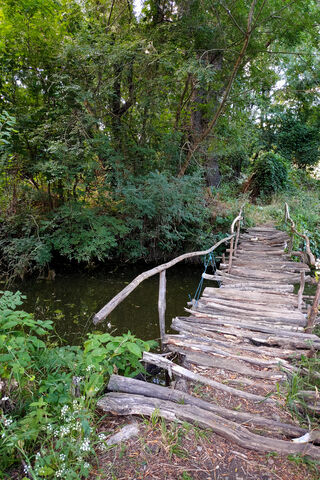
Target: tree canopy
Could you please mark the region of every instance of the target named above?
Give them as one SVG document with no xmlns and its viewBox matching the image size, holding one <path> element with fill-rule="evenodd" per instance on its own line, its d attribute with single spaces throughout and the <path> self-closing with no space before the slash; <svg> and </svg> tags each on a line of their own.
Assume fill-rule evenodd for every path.
<svg viewBox="0 0 320 480">
<path fill-rule="evenodd" d="M 190 233 L 201 227 L 195 205 L 201 205 L 203 182 L 216 186 L 222 179 L 240 175 L 254 155 L 276 146 L 283 157 L 299 167 L 315 165 L 319 159 L 318 58 L 316 51 L 319 39 L 319 5 L 315 0 L 234 2 L 205 0 L 146 0 L 140 17 L 135 18 L 133 0 L 3 0 L 0 9 L 0 42 L 1 174 L 1 210 L 6 222 L 3 230 L 2 251 L 17 252 L 14 242 L 29 239 L 34 258 L 41 252 L 42 264 L 46 264 L 57 252 L 79 261 L 113 257 L 115 247 L 126 256 L 140 258 L 153 251 L 152 239 L 140 242 L 152 222 L 165 232 L 157 257 L 168 254 L 178 247 L 177 241 L 190 241 Z M 153 189 L 169 198 L 173 189 L 180 214 L 171 212 L 169 206 L 154 194 Z M 88 232 L 87 241 L 76 231 L 79 222 L 79 230 Z M 90 244 L 84 253 L 79 253 L 86 241 Z M 66 233 L 73 228 L 73 239 Z"/>
</svg>

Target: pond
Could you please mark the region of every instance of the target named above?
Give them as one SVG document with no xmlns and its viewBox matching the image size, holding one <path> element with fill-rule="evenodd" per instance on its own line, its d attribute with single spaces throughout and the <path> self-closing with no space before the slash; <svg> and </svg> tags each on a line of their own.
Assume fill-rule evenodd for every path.
<svg viewBox="0 0 320 480">
<path fill-rule="evenodd" d="M 56 334 L 63 343 L 78 344 L 83 340 L 88 332 L 97 331 L 107 331 L 116 335 L 129 331 L 139 338 L 146 340 L 159 338 L 158 307 L 158 294 L 159 274 L 145 281 L 122 302 L 110 315 L 107 319 L 95 328 L 92 323 L 92 318 L 95 313 L 139 274 L 149 268 L 144 265 L 118 268 L 114 267 L 106 271 L 93 274 L 84 273 L 70 273 L 57 275 L 54 281 L 28 279 L 15 287 L 28 297 L 24 302 L 23 309 L 34 314 L 37 319 L 48 319 L 53 320 Z M 189 300 L 188 294 L 193 296 L 200 280 L 203 269 L 201 265 L 180 265 L 167 270 L 167 295 L 166 328 L 169 333 L 172 318 L 178 315 L 184 315 L 184 308 Z"/>
</svg>

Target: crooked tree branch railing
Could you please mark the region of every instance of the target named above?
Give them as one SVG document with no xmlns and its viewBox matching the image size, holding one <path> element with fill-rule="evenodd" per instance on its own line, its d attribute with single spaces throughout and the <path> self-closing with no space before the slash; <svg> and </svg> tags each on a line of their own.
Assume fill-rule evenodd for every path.
<svg viewBox="0 0 320 480">
<path fill-rule="evenodd" d="M 310 240 L 308 236 L 297 231 L 296 227 L 294 222 L 290 216 L 289 207 L 287 203 L 285 203 L 285 223 L 290 223 L 290 243 L 288 249 L 289 254 L 299 255 L 303 257 L 303 252 L 292 252 L 293 244 L 293 238 L 294 234 L 305 240 L 306 249 L 306 260 L 309 265 L 314 267 L 316 263 L 316 259 L 311 250 L 310 245 Z M 319 313 L 320 293 L 320 281 L 319 279 L 316 291 L 312 306 L 308 314 L 307 324 L 305 329 L 306 333 L 311 333 L 315 325 L 316 319 Z M 301 272 L 301 277 L 300 286 L 298 294 L 298 308 L 301 309 L 302 299 L 305 283 L 305 271 Z"/>
<path fill-rule="evenodd" d="M 239 238 L 242 218 L 243 205 L 238 216 L 233 221 L 231 227 L 231 234 L 225 238 L 222 239 L 210 248 L 204 251 L 199 251 L 183 254 L 168 262 L 153 268 L 139 275 L 129 284 L 106 304 L 99 312 L 94 315 L 93 322 L 95 325 L 101 322 L 140 284 L 145 280 L 157 274 L 160 274 L 159 286 L 158 309 L 159 314 L 160 336 L 162 341 L 165 333 L 166 290 L 166 270 L 170 268 L 183 260 L 198 256 L 203 256 L 209 254 L 215 250 L 221 245 L 231 240 L 229 262 L 229 268 L 231 268 L 233 255 L 236 251 Z M 235 234 L 235 227 L 237 224 L 237 231 Z"/>
<path fill-rule="evenodd" d="M 288 249 L 289 253 L 292 254 L 293 240 L 293 238 L 294 234 L 298 236 L 304 240 L 305 241 L 306 249 L 306 253 L 308 257 L 308 261 L 307 261 L 311 266 L 315 266 L 316 259 L 312 252 L 310 248 L 310 241 L 307 235 L 303 234 L 302 234 L 296 230 L 296 227 L 294 222 L 290 216 L 289 209 L 289 207 L 287 203 L 285 203 L 285 223 L 290 223 L 291 232 L 290 233 L 290 243 Z"/>
</svg>

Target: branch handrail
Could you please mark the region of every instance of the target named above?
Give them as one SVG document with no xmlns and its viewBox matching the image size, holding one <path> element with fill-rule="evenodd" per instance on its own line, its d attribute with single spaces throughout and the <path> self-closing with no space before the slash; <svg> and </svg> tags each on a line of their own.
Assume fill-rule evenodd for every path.
<svg viewBox="0 0 320 480">
<path fill-rule="evenodd" d="M 316 264 L 316 259 L 311 250 L 310 245 L 310 239 L 306 234 L 302 234 L 296 230 L 296 227 L 294 222 L 290 216 L 289 207 L 287 203 L 285 203 L 285 223 L 290 222 L 291 232 L 291 237 L 290 244 L 289 253 L 292 253 L 293 235 L 295 234 L 300 237 L 304 239 L 306 246 L 306 253 L 308 257 L 309 265 L 314 267 Z M 306 326 L 305 331 L 307 333 L 312 333 L 313 329 L 314 329 L 319 312 L 320 294 L 320 281 L 319 279 L 317 286 L 316 292 L 313 300 L 312 305 L 308 313 Z M 298 294 L 298 308 L 301 308 L 302 302 L 302 298 L 305 284 L 304 271 L 301 276 L 300 288 Z M 294 252 L 295 254 L 299 254 L 301 252 Z"/>
<path fill-rule="evenodd" d="M 158 303 L 160 326 L 161 338 L 163 337 L 164 331 L 165 303 L 165 291 L 166 287 L 165 276 L 165 271 L 183 260 L 199 256 L 203 256 L 209 254 L 215 250 L 221 245 L 231 240 L 234 242 L 234 237 L 236 237 L 236 245 L 239 238 L 240 230 L 240 225 L 242 218 L 243 205 L 238 216 L 233 220 L 231 227 L 231 234 L 217 242 L 217 243 L 207 250 L 187 253 L 179 256 L 170 261 L 153 268 L 140 274 L 130 283 L 114 297 L 98 312 L 94 315 L 93 320 L 94 325 L 96 325 L 105 319 L 127 296 L 145 280 L 157 274 L 160 274 L 159 295 L 159 299 Z M 237 233 L 234 232 L 235 226 L 238 222 L 238 226 Z M 230 255 L 232 258 L 232 251 L 230 251 Z"/>
<path fill-rule="evenodd" d="M 291 239 L 289 251 L 290 255 L 292 252 L 293 235 L 295 234 L 301 238 L 304 239 L 306 246 L 306 253 L 308 257 L 309 264 L 312 266 L 315 266 L 316 261 L 315 257 L 312 252 L 310 246 L 310 240 L 308 236 L 297 231 L 296 228 L 295 224 L 290 215 L 289 208 L 288 204 L 285 201 L 285 223 L 286 223 L 290 222 L 291 234 Z"/>
</svg>

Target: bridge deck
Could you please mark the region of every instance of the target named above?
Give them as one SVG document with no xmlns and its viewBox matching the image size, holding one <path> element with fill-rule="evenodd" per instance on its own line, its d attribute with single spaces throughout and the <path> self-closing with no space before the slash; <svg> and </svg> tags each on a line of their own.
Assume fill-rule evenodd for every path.
<svg viewBox="0 0 320 480">
<path fill-rule="evenodd" d="M 306 319 L 306 306 L 294 291 L 294 285 L 300 281 L 301 271 L 309 272 L 307 264 L 292 261 L 285 253 L 285 247 L 288 237 L 286 233 L 278 231 L 271 224 L 248 229 L 242 236 L 229 274 L 227 264 L 222 264 L 214 276 L 206 275 L 207 279 L 219 282 L 220 288 L 206 287 L 199 301 L 185 311 L 190 315 L 174 318 L 172 327 L 178 334 L 165 336 L 165 344 L 170 352 L 181 355 L 182 366 L 170 361 L 167 356 L 144 353 L 144 360 L 168 370 L 169 374 L 179 379 L 175 389 L 159 386 L 117 376 L 111 376 L 109 387 L 112 391 L 97 403 L 102 410 L 122 414 L 138 414 L 149 415 L 157 408 L 160 416 L 169 419 L 181 419 L 210 427 L 217 433 L 241 446 L 261 452 L 275 451 L 286 454 L 307 454 L 320 460 L 320 448 L 309 443 L 292 442 L 292 438 L 299 437 L 307 432 L 295 423 L 284 407 L 285 382 L 298 370 L 294 362 L 303 355 L 309 355 L 315 350 L 320 350 L 320 337 L 305 333 Z M 317 410 L 319 406 L 314 393 L 300 392 L 311 409 Z M 181 391 L 181 379 L 188 380 L 188 394 Z"/>
</svg>

